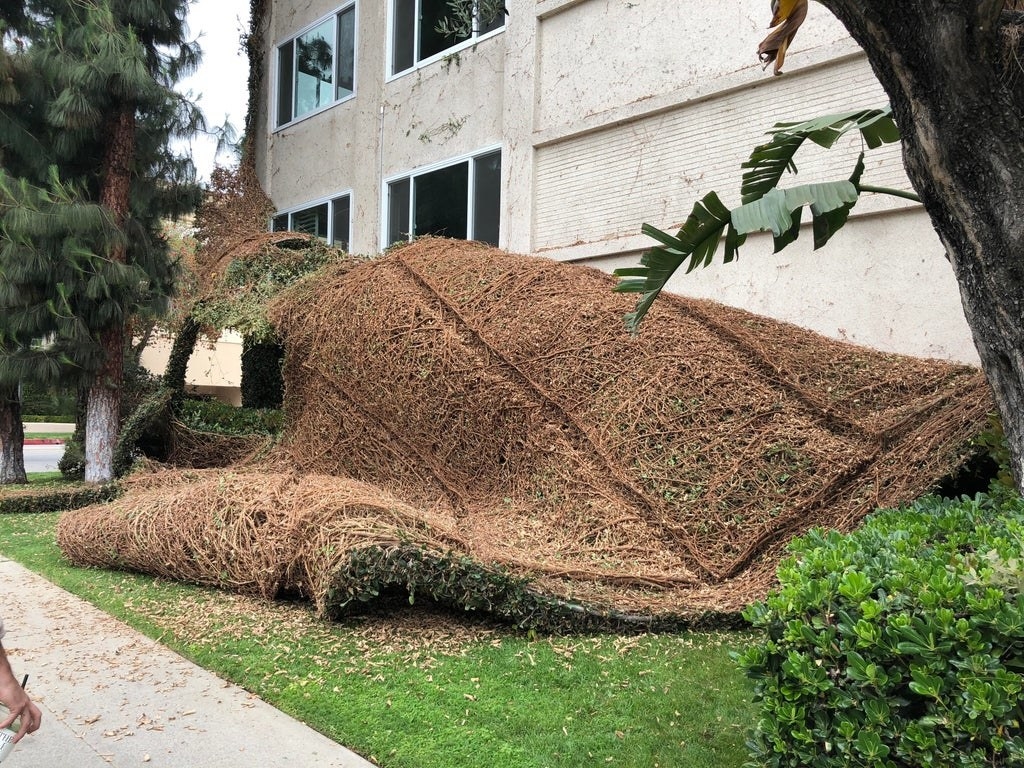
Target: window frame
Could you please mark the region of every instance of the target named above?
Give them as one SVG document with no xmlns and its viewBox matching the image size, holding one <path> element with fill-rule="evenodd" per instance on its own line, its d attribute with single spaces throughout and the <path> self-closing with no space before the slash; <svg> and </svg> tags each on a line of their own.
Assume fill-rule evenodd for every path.
<svg viewBox="0 0 1024 768">
<path fill-rule="evenodd" d="M 347 0 L 329 13 L 324 15 L 290 35 L 277 41 L 273 47 L 272 76 L 273 87 L 270 105 L 272 130 L 276 132 L 355 98 L 358 88 L 359 13 L 358 0 Z M 340 98 L 332 98 L 322 105 L 300 115 L 295 116 L 297 92 L 294 59 L 291 68 L 291 81 L 288 85 L 291 103 L 289 108 L 291 116 L 289 120 L 280 123 L 281 111 L 280 103 L 282 84 L 281 80 L 282 58 L 282 47 L 291 46 L 293 58 L 297 42 L 301 37 L 327 22 L 332 22 L 333 58 L 331 87 L 336 97 L 340 73 L 338 49 L 339 27 L 338 21 L 341 15 L 351 10 L 353 14 L 352 92 Z"/>
<path fill-rule="evenodd" d="M 412 32 L 413 43 L 412 64 L 405 69 L 394 71 L 395 41 L 395 26 L 397 19 L 397 7 L 399 0 L 389 0 L 387 16 L 387 41 L 385 55 L 385 83 L 401 77 L 474 46 L 481 42 L 504 32 L 506 25 L 504 21 L 498 28 L 479 33 L 475 22 L 473 32 L 470 37 L 426 58 L 417 60 L 418 50 L 420 45 L 421 7 L 422 0 L 411 0 L 416 11 Z"/>
<path fill-rule="evenodd" d="M 292 229 L 294 215 L 299 214 L 325 204 L 327 205 L 327 235 L 325 239 L 327 244 L 336 247 L 334 240 L 336 234 L 334 230 L 335 224 L 335 203 L 343 198 L 348 198 L 348 238 L 343 250 L 351 252 L 354 208 L 353 201 L 353 193 L 351 189 L 347 189 L 284 209 L 278 210 L 270 217 L 268 228 L 270 232 L 283 231 L 299 231 Z M 288 225 L 285 230 L 278 230 L 274 228 L 274 221 L 282 216 L 288 216 Z"/>
<path fill-rule="evenodd" d="M 477 176 L 476 160 L 497 152 L 500 160 L 504 161 L 504 147 L 500 142 L 466 153 L 433 163 L 420 166 L 404 172 L 393 174 L 383 178 L 381 185 L 380 208 L 381 212 L 379 240 L 382 250 L 402 240 L 390 241 L 391 215 L 390 193 L 391 185 L 398 182 L 407 181 L 409 186 L 407 201 L 408 217 L 406 224 L 409 229 L 407 241 L 413 240 L 415 236 L 412 232 L 415 227 L 415 178 L 464 163 L 468 164 L 468 185 L 466 197 L 466 218 L 467 240 L 474 240 L 476 233 L 476 213 L 475 209 Z M 501 175 L 499 175 L 498 236 L 500 241 L 501 231 L 500 221 L 502 212 Z"/>
</svg>

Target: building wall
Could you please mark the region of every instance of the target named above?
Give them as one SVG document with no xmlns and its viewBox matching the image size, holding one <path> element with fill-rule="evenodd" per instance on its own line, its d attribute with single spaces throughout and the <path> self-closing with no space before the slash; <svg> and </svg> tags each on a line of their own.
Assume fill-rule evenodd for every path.
<svg viewBox="0 0 1024 768">
<path fill-rule="evenodd" d="M 242 339 L 236 332 L 226 331 L 213 345 L 201 338 L 194 349 L 186 371 L 186 386 L 188 390 L 200 394 L 207 394 L 231 405 L 241 405 L 241 361 Z M 165 371 L 172 350 L 173 340 L 170 336 L 161 335 L 152 339 L 142 352 L 141 363 L 144 368 L 155 375 L 162 375 Z"/>
<path fill-rule="evenodd" d="M 742 163 L 774 123 L 885 103 L 886 99 L 859 49 L 829 12 L 814 3 L 788 57 L 785 76 L 773 77 L 756 62 L 756 46 L 766 31 L 769 13 L 765 0 L 710 3 L 692 0 L 509 0 L 505 30 L 398 77 L 387 77 L 388 0 L 358 0 L 356 98 L 277 131 L 262 125 L 258 170 L 275 205 L 285 210 L 351 189 L 353 200 L 352 251 L 375 254 L 383 247 L 384 182 L 391 177 L 500 144 L 502 151 L 502 208 L 500 246 L 512 251 L 589 264 L 605 269 L 636 264 L 651 241 L 639 232 L 643 222 L 674 232 L 698 198 L 715 189 L 727 204 L 737 203 Z M 810 252 L 810 233 L 781 254 L 772 255 L 770 237 L 749 237 L 739 263 L 674 278 L 671 290 L 716 299 L 880 349 L 977 363 L 977 358 L 942 247 L 921 208 L 906 202 L 867 196 L 847 226 L 821 253 Z M 274 2 L 267 37 L 268 99 L 274 88 L 274 46 L 338 7 L 338 2 L 286 2 Z M 829 152 L 810 147 L 797 155 L 798 183 L 848 176 L 861 146 L 858 137 Z M 866 183 L 909 188 L 896 146 L 867 154 Z"/>
</svg>

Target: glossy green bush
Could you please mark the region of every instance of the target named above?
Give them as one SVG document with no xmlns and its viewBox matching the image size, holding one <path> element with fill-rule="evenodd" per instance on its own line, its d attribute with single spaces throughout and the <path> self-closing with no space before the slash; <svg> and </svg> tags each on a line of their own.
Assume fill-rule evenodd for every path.
<svg viewBox="0 0 1024 768">
<path fill-rule="evenodd" d="M 779 570 L 780 588 L 765 601 L 749 607 L 744 616 L 764 632 L 764 641 L 735 657 L 754 683 L 761 716 L 750 742 L 752 766 L 1024 766 L 1024 679 L 1024 502 L 1014 494 L 955 500 L 925 498 L 907 509 L 879 512 L 851 535 L 815 530 L 795 542 Z"/>
<path fill-rule="evenodd" d="M 182 402 L 177 415 L 181 422 L 194 431 L 237 436 L 250 435 L 276 435 L 283 429 L 283 413 L 279 410 L 235 407 L 215 400 L 203 400 L 189 399 Z"/>
</svg>

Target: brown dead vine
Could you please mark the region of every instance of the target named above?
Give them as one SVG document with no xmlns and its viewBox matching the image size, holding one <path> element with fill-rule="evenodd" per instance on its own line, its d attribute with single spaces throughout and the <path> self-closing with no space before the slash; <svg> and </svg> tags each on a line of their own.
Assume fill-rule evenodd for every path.
<svg viewBox="0 0 1024 768">
<path fill-rule="evenodd" d="M 450 553 L 533 580 L 534 588 L 557 599 L 650 615 L 735 610 L 768 591 L 788 540 L 815 525 L 848 530 L 875 508 L 902 504 L 923 493 L 960 464 L 992 407 L 985 380 L 974 368 L 883 353 L 830 340 L 811 332 L 714 303 L 672 296 L 661 298 L 637 337 L 625 332 L 622 319 L 632 299 L 611 292 L 615 280 L 593 269 L 509 254 L 480 244 L 427 238 L 360 266 L 342 265 L 292 289 L 271 308 L 271 320 L 286 342 L 286 435 L 269 457 L 225 470 L 170 470 L 136 478 L 121 500 L 66 515 L 59 525 L 60 546 L 77 563 L 123 567 L 264 595 L 299 592 L 323 609 L 335 574 L 358 548 L 417 546 L 428 552 Z"/>
</svg>

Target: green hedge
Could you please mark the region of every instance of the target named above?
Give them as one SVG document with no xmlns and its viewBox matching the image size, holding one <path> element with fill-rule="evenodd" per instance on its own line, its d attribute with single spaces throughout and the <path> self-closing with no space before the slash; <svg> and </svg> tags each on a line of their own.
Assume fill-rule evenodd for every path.
<svg viewBox="0 0 1024 768">
<path fill-rule="evenodd" d="M 0 514 L 40 513 L 70 510 L 112 500 L 120 494 L 120 489 L 115 483 L 97 486 L 42 490 L 37 493 L 23 493 L 0 498 Z"/>
<path fill-rule="evenodd" d="M 762 712 L 750 744 L 752 766 L 870 766 L 880 768 L 931 766 L 1024 766 L 1024 506 L 1019 496 L 1008 494 L 956 500 L 925 498 L 906 509 L 876 513 L 851 535 L 815 530 L 792 544 L 791 555 L 779 568 L 780 588 L 765 601 L 751 606 L 744 616 L 764 633 L 764 641 L 736 657 L 753 681 Z"/>
<path fill-rule="evenodd" d="M 187 399 L 180 404 L 177 414 L 180 421 L 194 431 L 236 436 L 253 435 L 278 435 L 283 428 L 283 412 L 275 409 L 240 408 L 214 400 Z"/>
</svg>

